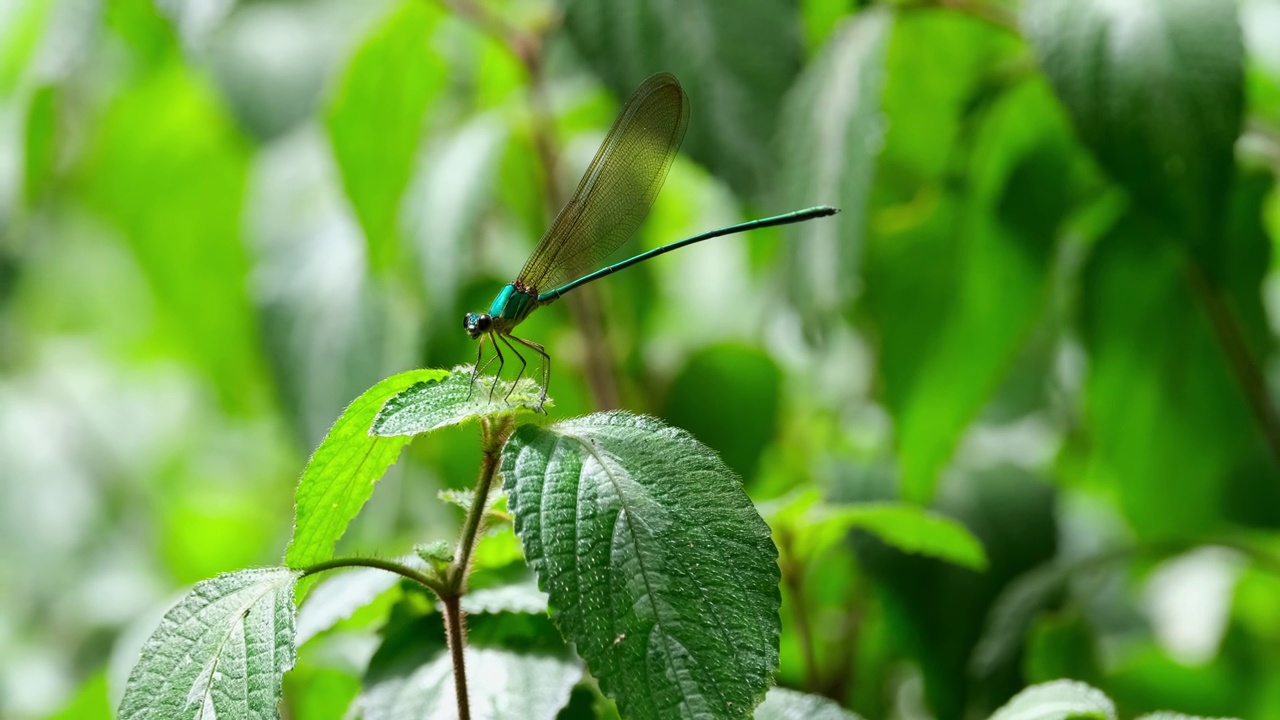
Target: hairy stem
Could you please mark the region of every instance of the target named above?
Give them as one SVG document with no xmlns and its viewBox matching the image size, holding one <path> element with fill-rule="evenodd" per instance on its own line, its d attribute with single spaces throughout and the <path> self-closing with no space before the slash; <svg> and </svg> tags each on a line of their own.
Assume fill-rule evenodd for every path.
<svg viewBox="0 0 1280 720">
<path fill-rule="evenodd" d="M 458 596 L 450 596 L 442 599 L 446 624 L 448 645 L 451 655 L 454 672 L 453 672 L 459 720 L 469 720 L 470 716 L 464 653 L 465 645 L 465 621 Z"/>
<path fill-rule="evenodd" d="M 360 567 L 379 569 L 393 573 L 418 583 L 438 594 L 445 589 L 438 580 L 413 569 L 396 562 L 375 558 L 355 557 L 353 558 L 336 558 L 321 562 L 307 567 L 302 570 L 302 577 L 330 570 Z"/>
<path fill-rule="evenodd" d="M 460 599 L 465 593 L 473 553 L 482 528 L 488 498 L 498 474 L 501 450 L 514 425 L 514 417 L 508 413 L 495 419 L 488 417 L 481 418 L 483 455 L 473 501 L 465 519 L 454 558 L 445 574 L 444 586 L 439 593 L 444 609 L 447 638 L 452 660 L 459 720 L 468 720 L 470 716 L 466 680 L 465 655 L 465 617 L 460 605 Z"/>
<path fill-rule="evenodd" d="M 466 580 L 477 539 L 480 533 L 489 495 L 497 475 L 502 447 L 514 424 L 513 415 L 506 414 L 495 420 L 487 417 L 482 418 L 483 453 L 480 470 L 471 507 L 466 515 L 455 555 L 445 578 L 447 594 L 457 596 L 465 594 Z"/>
</svg>

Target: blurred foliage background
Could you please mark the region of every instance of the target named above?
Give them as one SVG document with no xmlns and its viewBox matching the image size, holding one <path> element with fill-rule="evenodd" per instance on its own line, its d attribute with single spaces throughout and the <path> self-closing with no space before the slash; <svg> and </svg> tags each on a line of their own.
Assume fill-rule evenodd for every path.
<svg viewBox="0 0 1280 720">
<path fill-rule="evenodd" d="M 617 274 L 535 314 L 521 329 L 553 354 L 553 418 L 612 406 L 661 416 L 719 450 L 772 521 L 785 571 L 781 684 L 828 695 L 869 718 L 961 717 L 997 706 L 1024 684 L 1066 676 L 1103 688 L 1128 713 L 1164 708 L 1207 715 L 1280 718 L 1280 421 L 1276 401 L 1280 282 L 1271 248 L 1280 237 L 1280 2 L 1035 2 L 1036 13 L 1006 1 L 698 0 L 6 0 L 0 4 L 0 717 L 91 717 L 117 695 L 133 658 L 111 658 L 119 639 L 146 633 L 181 586 L 226 570 L 278 563 L 289 531 L 292 484 L 317 440 L 350 399 L 393 371 L 471 362 L 475 348 L 459 324 L 514 275 L 602 139 L 622 98 L 647 74 L 668 69 L 684 82 L 693 111 L 685 148 L 632 251 L 742 219 L 826 202 L 845 209 L 835 220 L 709 242 Z M 415 542 L 453 538 L 458 517 L 435 492 L 472 483 L 479 451 L 474 432 L 463 429 L 412 445 L 343 542 L 347 549 L 398 555 Z M 902 497 L 958 518 L 984 542 L 992 566 L 983 574 L 896 552 L 863 535 L 808 541 L 797 492 L 835 504 Z M 340 718 L 360 668 L 304 658 L 285 708 L 288 718 Z M 1114 65 L 1044 73 L 1090 35 L 1055 33 L 1055 27 L 1110 27 Z M 1206 19 L 1190 29 L 1160 16 L 1196 6 Z"/>
</svg>

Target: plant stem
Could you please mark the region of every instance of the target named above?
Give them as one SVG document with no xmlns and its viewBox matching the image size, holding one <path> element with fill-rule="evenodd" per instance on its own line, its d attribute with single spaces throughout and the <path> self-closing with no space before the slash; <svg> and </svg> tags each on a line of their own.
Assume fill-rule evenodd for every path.
<svg viewBox="0 0 1280 720">
<path fill-rule="evenodd" d="M 481 528 L 489 495 L 497 475 L 502 447 L 513 426 L 513 416 L 508 414 L 500 417 L 496 422 L 488 417 L 482 418 L 483 451 L 481 466 L 472 504 L 465 518 L 454 559 L 445 578 L 447 594 L 457 596 L 464 594 L 471 559 Z"/>
<path fill-rule="evenodd" d="M 448 645 L 451 654 L 457 707 L 459 720 L 469 720 L 469 700 L 467 687 L 464 652 L 465 648 L 465 622 L 458 595 L 442 598 L 446 623 Z"/>
<path fill-rule="evenodd" d="M 519 60 L 527 66 L 529 59 L 541 53 L 542 38 L 537 34 L 525 31 L 508 24 L 499 14 L 493 12 L 484 4 L 475 0 L 437 0 L 443 7 L 461 17 L 506 48 Z"/>
<path fill-rule="evenodd" d="M 1187 263 L 1187 278 L 1194 296 L 1203 308 L 1222 349 L 1275 463 L 1280 468 L 1280 417 L 1271 401 L 1268 385 L 1260 364 L 1247 344 L 1238 320 L 1227 298 L 1196 262 L 1190 259 Z"/>
<path fill-rule="evenodd" d="M 306 567 L 301 571 L 303 577 L 329 570 L 359 567 L 373 568 L 391 572 L 418 583 L 439 594 L 444 590 L 440 582 L 436 579 L 396 562 L 374 558 L 354 557 L 356 558 L 335 558 Z"/>
<path fill-rule="evenodd" d="M 784 571 L 783 577 L 791 597 L 792 612 L 794 619 L 805 665 L 806 689 L 810 691 L 815 690 L 822 684 L 812 636 L 812 629 L 809 621 L 807 604 L 803 586 L 804 582 L 803 571 L 794 565 L 789 573 Z"/>
<path fill-rule="evenodd" d="M 838 648 L 834 655 L 836 659 L 836 668 L 828 676 L 828 680 L 818 692 L 838 702 L 844 702 L 849 695 L 858 670 L 858 653 L 860 636 L 869 601 L 867 588 L 864 582 L 858 581 L 851 594 L 841 628 L 841 636 Z"/>
<path fill-rule="evenodd" d="M 459 720 L 469 720 L 469 701 L 466 683 L 465 652 L 465 617 L 460 605 L 460 598 L 465 594 L 467 578 L 476 543 L 482 529 L 488 498 L 498 474 L 501 450 L 514 425 L 514 415 L 504 414 L 495 419 L 488 417 L 481 418 L 482 438 L 482 461 L 473 501 L 465 519 L 454 558 L 445 574 L 444 585 L 438 593 L 444 608 L 447 637 L 452 659 Z"/>
</svg>

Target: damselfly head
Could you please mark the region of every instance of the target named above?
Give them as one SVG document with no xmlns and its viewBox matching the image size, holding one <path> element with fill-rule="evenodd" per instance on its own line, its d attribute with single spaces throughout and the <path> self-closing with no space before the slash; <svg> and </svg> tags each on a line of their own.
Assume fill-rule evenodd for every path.
<svg viewBox="0 0 1280 720">
<path fill-rule="evenodd" d="M 472 312 L 464 314 L 464 319 L 463 326 L 467 331 L 472 339 L 477 339 L 482 335 L 490 331 L 492 327 L 492 323 L 491 316 L 486 313 L 476 313 Z"/>
</svg>

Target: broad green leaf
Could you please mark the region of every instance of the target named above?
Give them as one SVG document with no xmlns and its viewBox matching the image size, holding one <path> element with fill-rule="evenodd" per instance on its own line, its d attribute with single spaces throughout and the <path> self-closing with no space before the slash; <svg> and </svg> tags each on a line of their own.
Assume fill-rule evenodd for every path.
<svg viewBox="0 0 1280 720">
<path fill-rule="evenodd" d="M 884 542 L 905 552 L 929 556 L 975 570 L 985 570 L 987 559 L 981 543 L 959 522 L 917 506 L 900 503 L 862 503 L 850 505 L 829 505 L 821 502 L 817 492 L 807 492 L 797 496 L 773 514 L 770 520 L 776 533 L 787 532 L 791 553 L 801 562 L 811 561 L 845 539 L 850 530 L 857 528 L 873 533 Z"/>
<path fill-rule="evenodd" d="M 1257 427 L 1202 302 L 1193 295 L 1185 255 L 1158 224 L 1139 214 L 1128 214 L 1100 240 L 1083 272 L 1081 292 L 1081 335 L 1090 360 L 1085 389 L 1085 416 L 1090 439 L 1086 478 L 1116 494 L 1128 521 L 1142 537 L 1180 537 L 1217 530 L 1232 515 L 1258 522 L 1275 522 L 1280 493 L 1273 462 L 1262 456 Z M 1255 357 L 1261 359 L 1267 333 L 1261 317 L 1260 287 L 1270 243 L 1258 227 L 1261 202 L 1270 182 L 1251 179 L 1238 183 L 1235 229 L 1217 244 L 1227 285 L 1221 290 Z"/>
<path fill-rule="evenodd" d="M 277 718 L 283 674 L 295 664 L 293 589 L 300 573 L 282 567 L 231 572 L 197 584 L 187 596 L 169 611 L 143 647 L 141 657 L 130 676 L 120 708 L 120 720 L 187 718 Z"/>
<path fill-rule="evenodd" d="M 777 431 L 782 379 L 782 373 L 773 358 L 759 349 L 735 344 L 722 344 L 701 349 L 691 356 L 669 387 L 662 414 L 664 420 L 687 431 L 715 450 L 732 470 L 749 482 L 755 479 L 761 455 L 774 439 Z M 724 422 L 725 417 L 735 418 L 733 423 Z"/>
<path fill-rule="evenodd" d="M 1135 720 L 1238 720 L 1234 718 L 1207 718 L 1200 716 L 1193 716 L 1180 713 L 1170 712 L 1157 712 L 1140 716 Z"/>
<path fill-rule="evenodd" d="M 398 246 L 398 221 L 401 198 L 410 181 L 428 107 L 443 90 L 450 73 L 446 60 L 431 48 L 443 10 L 435 4 L 406 0 L 356 51 L 335 90 L 326 115 L 326 125 L 344 185 L 366 237 L 370 267 L 377 272 L 391 271 L 400 257 Z"/>
<path fill-rule="evenodd" d="M 175 338 L 181 355 L 208 373 L 226 407 L 242 411 L 259 401 L 264 368 L 259 354 L 257 329 L 248 299 L 249 265 L 240 235 L 242 201 L 248 170 L 248 148 L 215 97 L 195 73 L 171 61 L 129 86 L 115 98 L 94 131 L 86 169 L 86 189 L 91 206 L 116 224 L 156 297 L 157 323 L 166 336 Z"/>
<path fill-rule="evenodd" d="M 1213 242 L 1222 222 L 1233 168 L 1233 147 L 1241 128 L 1243 109 L 1243 43 L 1235 2 L 1220 0 L 1034 0 L 1025 6 L 1023 26 L 1046 73 L 1084 140 L 1104 167 L 1143 207 L 1159 216 L 1180 239 L 1200 245 Z"/>
<path fill-rule="evenodd" d="M 778 663 L 779 604 L 777 553 L 767 528 L 732 472 L 711 451 L 684 432 L 648 418 L 615 412 L 562 422 L 545 429 L 527 424 L 514 431 L 503 452 L 502 470 L 510 508 L 527 557 L 554 609 L 556 623 L 583 657 L 605 693 L 616 699 L 623 717 L 748 717 L 767 689 Z"/>
<path fill-rule="evenodd" d="M 1061 680 L 1031 687 L 1021 692 L 991 716 L 989 720 L 1116 720 L 1117 716 L 1114 704 L 1102 692 L 1083 683 L 1067 680 Z"/>
<path fill-rule="evenodd" d="M 286 565 L 301 568 L 331 558 L 335 544 L 372 493 L 374 484 L 396 460 L 411 437 L 377 437 L 370 432 L 375 418 L 387 400 L 418 383 L 436 382 L 449 376 L 449 372 L 438 370 L 414 370 L 387 378 L 368 390 L 347 407 L 316 450 L 304 470 L 296 491 L 295 527 L 292 539 L 286 553 Z"/>
<path fill-rule="evenodd" d="M 676 7 L 660 0 L 561 0 L 569 35 L 589 65 L 619 97 L 627 97 L 646 76 L 665 69 L 678 77 L 689 96 L 691 111 L 684 152 L 709 168 L 741 196 L 760 199 L 776 184 L 770 149 L 775 136 L 778 110 L 801 65 L 801 19 L 793 4 L 784 0 L 759 0 L 748 3 L 728 3 L 717 0 L 687 0 Z"/>
<path fill-rule="evenodd" d="M 844 19 L 815 60 L 805 70 L 787 96 L 780 121 L 777 195 L 780 209 L 828 203 L 842 210 L 838 216 L 787 228 L 784 245 L 790 268 L 789 293 L 805 311 L 802 316 L 822 318 L 842 311 L 858 293 L 863 239 L 867 224 L 867 208 L 878 155 L 883 146 L 885 125 L 880 108 L 886 57 L 894 16 L 887 8 L 875 8 Z M 820 330 L 823 323 L 815 322 L 812 330 Z"/>
<path fill-rule="evenodd" d="M 533 411 L 541 409 L 541 388 L 530 378 L 521 378 L 513 386 L 492 376 L 482 376 L 473 381 L 470 367 L 464 367 L 418 382 L 389 398 L 372 423 L 370 434 L 382 437 L 413 436 L 490 414 L 515 411 L 521 408 Z"/>
<path fill-rule="evenodd" d="M 886 543 L 906 552 L 932 557 L 977 571 L 985 570 L 988 563 L 982 544 L 959 522 L 917 506 L 899 503 L 870 503 L 862 505 L 840 508 L 833 513 L 831 520 L 839 524 L 872 532 Z"/>
<path fill-rule="evenodd" d="M 756 710 L 754 716 L 755 720 L 859 720 L 859 716 L 842 708 L 838 704 L 827 698 L 820 696 L 777 687 L 769 690 L 764 701 Z"/>
</svg>

